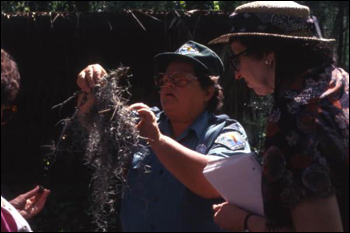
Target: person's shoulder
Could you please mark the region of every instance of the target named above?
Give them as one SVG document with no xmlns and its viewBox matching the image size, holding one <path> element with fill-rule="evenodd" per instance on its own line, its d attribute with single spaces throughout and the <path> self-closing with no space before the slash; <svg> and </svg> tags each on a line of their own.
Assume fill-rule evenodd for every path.
<svg viewBox="0 0 350 233">
<path fill-rule="evenodd" d="M 212 123 L 215 124 L 223 124 L 224 122 L 224 127 L 221 129 L 224 131 L 237 131 L 246 133 L 243 127 L 238 121 L 234 119 L 229 117 L 229 116 L 224 114 L 220 115 L 214 115 L 213 113 L 211 120 Z"/>
<path fill-rule="evenodd" d="M 216 120 L 216 124 L 222 126 L 216 128 L 216 135 L 212 149 L 217 150 L 222 150 L 226 151 L 228 148 L 232 153 L 236 153 L 236 151 L 250 151 L 250 147 L 247 135 L 242 125 L 236 120 L 231 118 L 226 115 L 217 115 L 212 117 L 215 122 Z"/>
</svg>

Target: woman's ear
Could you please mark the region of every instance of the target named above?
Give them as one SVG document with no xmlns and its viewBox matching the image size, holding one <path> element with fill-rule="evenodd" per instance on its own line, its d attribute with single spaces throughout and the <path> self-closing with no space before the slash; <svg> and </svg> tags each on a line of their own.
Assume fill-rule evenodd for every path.
<svg viewBox="0 0 350 233">
<path fill-rule="evenodd" d="M 205 90 L 205 94 L 204 98 L 205 102 L 207 102 L 211 100 L 215 93 L 215 87 L 211 86 L 209 87 Z"/>
<path fill-rule="evenodd" d="M 271 65 L 275 63 L 276 55 L 275 57 L 275 52 L 268 52 L 266 55 L 265 59 L 265 63 L 269 65 Z"/>
</svg>

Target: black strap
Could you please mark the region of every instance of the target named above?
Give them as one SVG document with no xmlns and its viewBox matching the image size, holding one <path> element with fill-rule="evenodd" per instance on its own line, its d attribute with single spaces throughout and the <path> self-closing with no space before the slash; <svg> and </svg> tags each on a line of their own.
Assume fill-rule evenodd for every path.
<svg viewBox="0 0 350 233">
<path fill-rule="evenodd" d="M 250 232 L 248 224 L 248 222 L 250 218 L 251 217 L 255 214 L 252 213 L 249 213 L 246 217 L 244 221 L 244 232 Z"/>
</svg>

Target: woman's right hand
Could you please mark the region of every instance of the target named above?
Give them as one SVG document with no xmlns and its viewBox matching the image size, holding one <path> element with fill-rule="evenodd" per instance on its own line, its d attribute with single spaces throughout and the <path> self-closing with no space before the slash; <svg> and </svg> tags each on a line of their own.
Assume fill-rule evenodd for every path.
<svg viewBox="0 0 350 233">
<path fill-rule="evenodd" d="M 213 209 L 215 213 L 214 218 L 214 222 L 222 229 L 227 231 L 238 232 L 242 232 L 245 230 L 244 227 L 244 221 L 246 216 L 249 213 L 241 209 L 237 206 L 236 206 L 226 202 L 219 205 L 215 205 L 214 204 Z"/>
<path fill-rule="evenodd" d="M 81 104 L 84 98 L 84 95 L 80 95 L 78 102 L 79 111 L 78 115 L 80 116 L 84 115 L 90 111 L 91 106 L 93 106 L 94 102 L 94 96 L 92 92 L 93 88 L 98 84 L 101 83 L 103 76 L 107 74 L 105 70 L 102 66 L 98 64 L 93 64 L 95 65 L 90 65 L 88 66 L 79 73 L 77 80 L 77 84 L 81 89 L 83 91 L 88 94 L 87 95 L 87 99 L 85 104 Z"/>
<path fill-rule="evenodd" d="M 105 70 L 101 65 L 97 64 L 93 64 L 88 66 L 79 73 L 77 80 L 77 84 L 81 89 L 82 90 L 87 93 L 91 93 L 93 88 L 102 81 L 103 76 L 107 74 Z"/>
<path fill-rule="evenodd" d="M 50 190 L 45 189 L 41 190 L 39 186 L 37 186 L 37 187 L 30 191 L 26 193 L 19 196 L 10 202 L 10 204 L 17 209 L 18 212 L 26 219 L 30 219 L 41 212 L 45 205 L 48 197 L 50 193 Z"/>
</svg>

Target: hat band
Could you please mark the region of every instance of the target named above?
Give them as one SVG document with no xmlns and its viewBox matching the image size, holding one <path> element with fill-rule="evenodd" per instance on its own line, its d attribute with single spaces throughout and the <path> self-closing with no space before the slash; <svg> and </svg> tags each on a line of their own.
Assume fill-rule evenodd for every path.
<svg viewBox="0 0 350 233">
<path fill-rule="evenodd" d="M 260 13 L 233 13 L 230 17 L 231 26 L 232 24 L 231 31 L 233 33 L 256 33 L 277 34 L 285 36 L 305 37 L 322 38 L 322 35 L 318 32 L 317 27 L 317 19 L 315 22 L 315 18 L 308 17 L 308 19 L 299 18 L 290 16 L 274 14 Z"/>
</svg>

